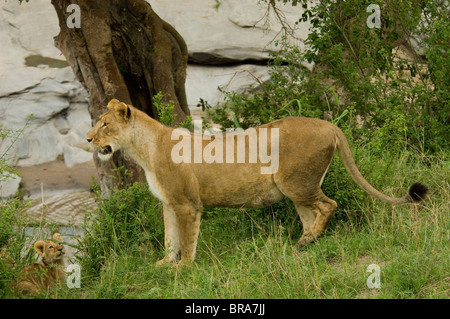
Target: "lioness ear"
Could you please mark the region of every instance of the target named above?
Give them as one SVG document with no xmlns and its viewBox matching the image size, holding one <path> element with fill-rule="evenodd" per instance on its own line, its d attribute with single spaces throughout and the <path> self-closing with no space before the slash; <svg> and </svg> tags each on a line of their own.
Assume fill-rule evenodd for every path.
<svg viewBox="0 0 450 319">
<path fill-rule="evenodd" d="M 34 244 L 34 248 L 37 253 L 42 256 L 43 256 L 44 252 L 45 242 L 43 241 L 38 241 Z"/>
<path fill-rule="evenodd" d="M 128 105 L 124 103 L 117 100 L 118 99 L 114 99 L 110 101 L 107 107 L 109 108 L 107 109 L 112 109 L 118 114 L 120 119 L 122 119 L 126 121 L 130 118 L 131 112 L 131 111 Z"/>
<path fill-rule="evenodd" d="M 120 102 L 120 101 L 116 99 L 113 99 L 108 103 L 107 108 L 110 109 L 116 108 L 115 107 L 116 105 L 121 103 Z"/>
</svg>

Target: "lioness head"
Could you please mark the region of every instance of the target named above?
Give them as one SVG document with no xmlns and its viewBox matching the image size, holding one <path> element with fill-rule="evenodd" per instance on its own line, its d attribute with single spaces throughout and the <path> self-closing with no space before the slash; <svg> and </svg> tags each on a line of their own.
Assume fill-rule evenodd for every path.
<svg viewBox="0 0 450 319">
<path fill-rule="evenodd" d="M 87 140 L 94 148 L 98 150 L 98 155 L 101 160 L 109 160 L 114 152 L 120 149 L 120 144 L 118 143 L 118 139 L 121 134 L 122 130 L 126 128 L 128 120 L 131 115 L 131 111 L 128 105 L 119 101 L 116 99 L 112 99 L 107 106 L 108 111 L 100 116 L 98 121 L 92 129 L 86 135 Z"/>
<path fill-rule="evenodd" d="M 47 265 L 55 263 L 57 261 L 62 259 L 65 253 L 65 249 L 63 245 L 59 243 L 52 241 L 45 241 L 39 240 L 34 244 L 34 248 L 37 253 L 42 257 L 42 261 Z M 55 233 L 52 238 L 58 241 L 63 241 L 59 233 Z"/>
</svg>

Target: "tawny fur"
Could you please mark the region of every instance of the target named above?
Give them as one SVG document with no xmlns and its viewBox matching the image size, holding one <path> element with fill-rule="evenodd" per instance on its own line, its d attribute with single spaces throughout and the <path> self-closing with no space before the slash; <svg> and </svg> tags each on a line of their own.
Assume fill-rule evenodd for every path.
<svg viewBox="0 0 450 319">
<path fill-rule="evenodd" d="M 64 270 L 64 265 L 63 258 L 66 250 L 62 244 L 52 241 L 44 241 L 40 240 L 33 245 L 36 252 L 41 257 L 39 262 L 24 268 L 19 274 L 17 280 L 16 289 L 18 293 L 25 295 L 43 293 L 54 287 L 59 282 L 63 281 L 66 277 Z M 55 233 L 52 238 L 58 241 L 63 241 L 59 233 Z"/>
<path fill-rule="evenodd" d="M 255 208 L 272 205 L 286 196 L 292 200 L 302 221 L 304 232 L 298 243 L 302 246 L 312 242 L 321 235 L 337 208 L 336 202 L 325 196 L 321 189 L 321 184 L 336 150 L 338 150 L 347 171 L 359 186 L 377 198 L 395 204 L 414 202 L 410 195 L 399 198 L 389 197 L 379 192 L 368 183 L 357 169 L 345 136 L 339 128 L 332 124 L 323 120 L 308 118 L 287 118 L 269 123 L 256 128 L 258 141 L 260 128 L 279 129 L 279 166 L 277 171 L 272 174 L 261 174 L 261 167 L 268 167 L 259 160 L 255 163 L 249 163 L 247 154 L 245 163 L 226 163 L 225 141 L 228 135 L 218 135 L 209 140 L 202 140 L 202 150 L 218 137 L 223 139 L 223 163 L 194 163 L 194 148 L 192 148 L 190 163 L 183 162 L 178 164 L 171 159 L 172 148 L 180 141 L 170 139 L 175 129 L 163 125 L 132 106 L 113 99 L 108 105 L 108 110 L 99 120 L 86 137 L 99 152 L 99 157 L 104 160 L 109 160 L 114 152 L 120 149 L 124 150 L 144 169 L 150 190 L 163 203 L 166 255 L 159 263 L 172 262 L 177 261 L 177 254 L 181 251 L 181 263 L 188 263 L 194 260 L 202 210 L 204 206 Z M 245 132 L 232 133 L 232 138 L 236 140 L 238 135 L 249 133 Z M 185 132 L 190 137 L 194 146 L 194 133 Z M 247 137 L 245 147 L 249 150 L 249 138 Z M 267 148 L 271 150 L 271 142 L 269 138 Z M 235 147 L 235 160 L 239 150 Z"/>
<path fill-rule="evenodd" d="M 3 247 L 0 251 L 0 261 L 8 267 L 14 267 L 15 265 L 15 261 L 9 254 L 6 247 Z"/>
</svg>

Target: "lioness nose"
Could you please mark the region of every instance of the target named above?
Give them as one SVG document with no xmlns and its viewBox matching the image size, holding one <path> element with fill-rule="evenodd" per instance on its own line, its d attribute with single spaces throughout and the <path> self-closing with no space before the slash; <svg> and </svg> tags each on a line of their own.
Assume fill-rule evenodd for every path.
<svg viewBox="0 0 450 319">
<path fill-rule="evenodd" d="M 92 138 L 87 138 L 87 141 L 90 143 L 92 140 Z"/>
</svg>

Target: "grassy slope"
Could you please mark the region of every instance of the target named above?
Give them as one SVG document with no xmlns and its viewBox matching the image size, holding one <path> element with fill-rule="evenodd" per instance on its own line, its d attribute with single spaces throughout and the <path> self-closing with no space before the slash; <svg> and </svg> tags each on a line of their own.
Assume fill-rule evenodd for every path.
<svg viewBox="0 0 450 319">
<path fill-rule="evenodd" d="M 98 278 L 83 280 L 83 288 L 77 290 L 64 288 L 52 296 L 72 298 L 446 298 L 450 297 L 449 254 L 449 194 L 448 163 L 442 162 L 429 168 L 417 165 L 409 165 L 408 174 L 419 176 L 431 189 L 430 197 L 423 206 L 392 206 L 367 197 L 359 204 L 367 222 L 360 224 L 351 220 L 335 222 L 317 242 L 301 250 L 294 245 L 298 237 L 290 237 L 290 225 L 283 225 L 274 218 L 268 218 L 269 222 L 262 223 L 253 212 L 249 214 L 236 210 L 221 210 L 212 217 L 205 218 L 202 223 L 196 262 L 192 267 L 179 270 L 172 266 L 157 268 L 153 265 L 163 252 L 143 247 L 136 254 L 136 249 L 119 256 L 108 256 L 106 264 Z M 371 289 L 367 288 L 367 279 L 370 275 L 366 268 L 371 264 L 379 264 L 381 272 L 381 289 Z M 393 185 L 407 175 L 400 160 L 397 164 L 397 174 L 384 177 L 385 185 Z"/>
<path fill-rule="evenodd" d="M 105 249 L 105 263 L 97 276 L 82 270 L 82 289 L 68 289 L 66 285 L 47 294 L 47 298 L 446 298 L 450 297 L 449 254 L 449 188 L 448 163 L 441 159 L 429 167 L 416 163 L 405 164 L 404 160 L 395 161 L 387 174 L 380 178 L 383 191 L 394 195 L 402 192 L 404 182 L 421 180 L 431 188 L 430 198 L 421 206 L 406 205 L 394 207 L 367 196 L 349 200 L 363 216 L 342 218 L 346 214 L 342 207 L 323 237 L 313 244 L 299 250 L 295 244 L 299 237 L 301 228 L 298 218 L 293 217 L 283 223 L 275 215 L 276 208 L 266 210 L 266 218 L 261 217 L 261 212 L 218 209 L 204 213 L 196 261 L 191 267 L 181 269 L 171 266 L 157 268 L 153 265 L 163 254 L 159 244 L 143 244 L 124 249 Z M 367 279 L 370 275 L 366 268 L 371 264 L 377 264 L 381 271 L 381 289 L 371 289 L 367 288 Z M 156 233 L 161 240 L 161 229 L 147 229 L 140 238 L 150 238 Z M 117 225 L 116 229 L 105 237 L 115 245 L 121 225 Z M 379 172 L 366 170 L 368 180 L 376 180 Z M 150 207 L 159 219 L 160 211 L 150 202 Z M 119 199 L 113 207 L 127 206 Z M 328 185 L 334 185 L 337 181 L 327 180 Z M 134 200 L 142 198 L 139 192 Z"/>
</svg>

